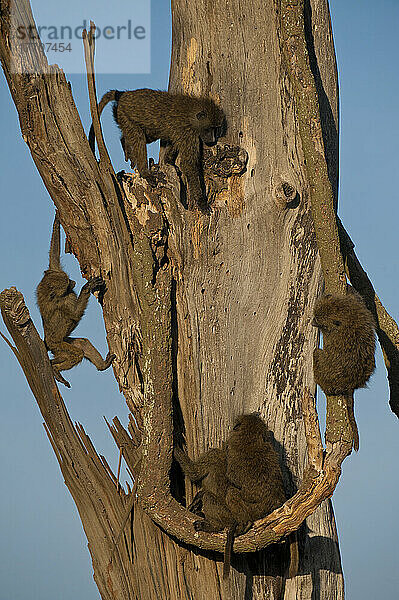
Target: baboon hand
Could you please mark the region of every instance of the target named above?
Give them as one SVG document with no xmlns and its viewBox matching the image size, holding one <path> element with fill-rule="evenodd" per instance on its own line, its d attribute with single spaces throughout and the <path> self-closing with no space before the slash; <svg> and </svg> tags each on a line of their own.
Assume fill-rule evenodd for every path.
<svg viewBox="0 0 399 600">
<path fill-rule="evenodd" d="M 156 187 L 158 183 L 158 181 L 157 177 L 155 174 L 148 171 L 147 172 L 143 174 L 143 178 L 145 178 L 148 183 L 151 187 Z"/>
<path fill-rule="evenodd" d="M 112 363 L 116 357 L 116 354 L 111 354 L 109 351 L 106 357 L 105 362 L 106 365 L 104 370 L 108 368 Z"/>
</svg>

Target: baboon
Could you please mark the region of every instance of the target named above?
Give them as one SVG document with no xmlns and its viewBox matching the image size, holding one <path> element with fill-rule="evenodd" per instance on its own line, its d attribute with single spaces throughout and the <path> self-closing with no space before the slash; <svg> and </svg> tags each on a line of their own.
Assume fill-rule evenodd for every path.
<svg viewBox="0 0 399 600">
<path fill-rule="evenodd" d="M 225 504 L 226 495 L 229 484 L 226 474 L 226 454 L 224 449 L 210 449 L 194 461 L 189 458 L 185 452 L 178 448 L 175 448 L 174 455 L 184 472 L 192 482 L 196 483 L 201 486 L 202 513 L 204 514 L 204 519 L 195 522 L 194 526 L 196 530 L 212 532 L 220 531 L 233 524 L 234 520 L 231 515 Z"/>
<path fill-rule="evenodd" d="M 375 324 L 373 316 L 357 293 L 353 292 L 345 296 L 327 294 L 320 297 L 315 303 L 313 325 L 319 327 L 323 335 L 323 349 L 315 349 L 313 356 L 313 367 L 315 381 L 327 395 L 344 395 L 351 394 L 356 389 L 365 386 L 375 368 Z"/>
<path fill-rule="evenodd" d="M 157 180 L 148 168 L 146 144 L 159 140 L 168 147 L 164 158 L 165 162 L 173 164 L 178 154 L 180 159 L 180 168 L 186 179 L 188 189 L 189 207 L 204 206 L 205 202 L 202 173 L 201 158 L 202 143 L 213 146 L 224 132 L 226 125 L 225 114 L 210 97 L 197 97 L 181 94 L 172 94 L 168 92 L 148 89 L 140 89 L 124 92 L 113 90 L 107 92 L 102 98 L 99 104 L 100 115 L 107 103 L 114 101 L 113 113 L 115 121 L 121 130 L 121 142 L 126 161 L 130 160 L 132 168 L 136 165 L 140 174 L 154 186 Z M 94 154 L 94 130 L 92 124 L 89 135 L 89 141 Z"/>
<path fill-rule="evenodd" d="M 86 358 L 95 365 L 98 370 L 108 369 L 116 355 L 108 353 L 105 361 L 88 339 L 69 337 L 80 321 L 86 308 L 91 292 L 104 288 L 104 283 L 101 277 L 92 278 L 82 288 L 78 297 L 73 290 L 75 284 L 61 268 L 60 259 L 60 222 L 57 212 L 54 221 L 49 254 L 49 266 L 37 288 L 37 300 L 42 318 L 44 331 L 44 340 L 47 350 L 51 351 L 53 355 L 51 363 L 55 379 L 70 388 L 70 384 L 62 377 L 60 371 L 70 369 Z"/>
<path fill-rule="evenodd" d="M 240 415 L 235 421 L 232 431 L 226 443 L 227 477 L 231 484 L 226 493 L 226 504 L 237 524 L 239 530 L 244 529 L 250 525 L 256 520 L 264 517 L 286 502 L 287 496 L 285 492 L 279 458 L 271 440 L 271 433 L 257 413 Z M 298 547 L 296 534 L 290 534 L 290 558 L 289 577 L 293 577 L 297 574 L 298 566 Z"/>
<path fill-rule="evenodd" d="M 270 433 L 263 422 L 257 414 L 239 416 L 235 422 L 233 430 L 223 448 L 209 450 L 193 462 L 182 450 L 175 449 L 175 456 L 187 476 L 193 481 L 201 485 L 202 507 L 204 519 L 195 522 L 194 526 L 197 531 L 219 532 L 227 527 L 228 531 L 225 548 L 223 577 L 228 578 L 234 536 L 243 534 L 249 529 L 255 520 L 262 518 L 283 504 L 287 498 L 284 490 L 282 476 L 278 456 L 270 441 Z M 298 564 L 298 551 L 295 533 L 291 538 L 290 548 L 291 554 L 289 577 L 296 576 Z"/>
<path fill-rule="evenodd" d="M 359 435 L 354 413 L 353 393 L 355 389 L 365 386 L 375 368 L 375 322 L 371 313 L 366 307 L 362 299 L 358 293 L 353 290 L 345 296 L 327 294 L 320 297 L 315 303 L 313 325 L 319 327 L 323 335 L 323 349 L 315 349 L 313 355 L 313 369 L 315 382 L 319 385 L 326 395 L 345 395 L 348 399 L 348 417 L 353 431 L 353 446 L 356 452 L 359 448 Z"/>
<path fill-rule="evenodd" d="M 194 522 L 194 527 L 197 531 L 218 532 L 228 529 L 225 547 L 223 577 L 227 578 L 229 574 L 232 546 L 235 534 L 242 533 L 248 528 L 242 528 L 238 533 L 237 529 L 238 525 L 227 506 L 225 502 L 228 487 L 231 485 L 226 476 L 227 465 L 226 460 L 226 453 L 224 449 L 210 449 L 193 462 L 181 449 L 175 447 L 174 454 L 175 458 L 179 463 L 182 469 L 191 481 L 201 486 L 201 490 L 195 497 L 189 508 L 198 514 L 198 506 L 201 501 L 203 519 Z"/>
</svg>

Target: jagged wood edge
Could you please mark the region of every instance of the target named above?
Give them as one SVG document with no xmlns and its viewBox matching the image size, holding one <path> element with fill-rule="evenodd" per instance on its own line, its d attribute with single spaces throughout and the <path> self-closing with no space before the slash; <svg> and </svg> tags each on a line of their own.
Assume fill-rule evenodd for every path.
<svg viewBox="0 0 399 600">
<path fill-rule="evenodd" d="M 24 301 L 23 295 L 14 287 L 1 291 L 0 296 L 0 308 L 3 320 L 14 342 L 16 347 L 2 334 L 1 335 L 16 356 L 23 370 L 29 385 L 36 399 L 45 423 L 46 432 L 53 447 L 67 486 L 76 502 L 76 488 L 80 487 L 89 496 L 85 483 L 94 463 L 98 474 L 102 479 L 102 484 L 106 489 L 108 494 L 117 496 L 117 487 L 115 477 L 111 477 L 95 450 L 89 437 L 85 432 L 82 426 L 73 424 L 54 378 L 53 373 L 46 348 L 34 325 Z M 92 503 L 101 502 L 101 498 L 91 498 Z M 113 528 L 109 529 L 110 545 L 113 535 Z M 121 501 L 120 506 L 121 514 L 124 508 Z M 118 521 L 113 521 L 116 529 Z M 103 511 L 102 505 L 98 510 Z"/>
<path fill-rule="evenodd" d="M 99 151 L 101 167 L 105 165 L 107 169 L 113 172 L 113 170 L 109 155 L 104 140 L 100 119 L 97 101 L 96 87 L 94 65 L 95 43 L 95 32 L 96 28 L 95 24 L 91 20 L 89 32 L 87 32 L 85 28 L 82 33 L 88 89 L 90 109 L 95 137 Z"/>
<path fill-rule="evenodd" d="M 83 482 L 87 480 L 88 474 L 101 478 L 101 486 L 107 483 L 106 492 L 114 497 L 113 503 L 119 496 L 116 478 L 111 476 L 81 425 L 73 426 L 55 382 L 46 350 L 30 318 L 21 293 L 12 288 L 0 293 L 0 306 L 4 321 L 13 339 L 28 382 L 37 400 L 45 422 L 46 430 L 58 460 L 67 485 L 75 500 L 77 484 L 84 491 L 91 503 L 98 502 L 101 515 L 104 508 L 101 498 L 91 498 Z M 303 400 L 303 408 L 310 466 L 299 491 L 286 503 L 266 518 L 256 522 L 250 532 L 236 539 L 234 547 L 236 552 L 253 552 L 279 540 L 292 531 L 296 530 L 300 524 L 321 502 L 332 494 L 339 476 L 339 467 L 333 462 L 325 459 L 322 471 L 320 458 L 323 452 L 314 400 L 306 389 Z M 140 505 L 149 507 L 151 516 L 155 510 L 155 521 L 168 533 L 186 543 L 208 550 L 222 551 L 225 543 L 223 534 L 208 534 L 194 532 L 193 523 L 197 518 L 177 503 L 168 493 L 157 503 L 161 491 L 155 484 L 152 496 L 139 496 Z M 113 554 L 113 545 L 126 503 L 120 499 L 121 511 L 109 531 L 109 556 Z M 129 452 L 135 453 L 135 448 L 128 448 Z M 118 422 L 117 429 L 122 430 L 122 426 Z M 125 438 L 124 443 L 126 447 L 129 438 Z M 163 414 L 159 408 L 158 416 Z"/>
<path fill-rule="evenodd" d="M 138 494 L 142 507 L 157 524 L 169 534 L 187 543 L 206 549 L 222 551 L 224 546 L 224 536 L 220 534 L 213 535 L 195 532 L 192 526 L 196 517 L 192 515 L 172 498 L 169 489 L 169 472 L 172 450 L 171 423 L 170 363 L 170 338 L 168 334 L 170 324 L 168 318 L 170 291 L 170 273 L 166 267 L 158 276 L 158 286 L 145 299 L 146 309 L 144 313 L 154 315 L 154 320 L 147 320 L 147 330 L 143 334 L 143 345 L 145 373 L 148 382 L 156 382 L 158 372 L 163 372 L 164 382 L 157 381 L 157 385 L 145 399 L 143 410 L 143 431 L 142 454 L 143 464 L 142 475 L 139 479 Z M 324 462 L 324 470 L 307 476 L 299 492 L 272 515 L 280 515 L 273 527 L 265 528 L 266 520 L 258 521 L 249 533 L 235 540 L 234 551 L 239 552 L 251 552 L 264 547 L 296 529 L 307 515 L 311 514 L 321 501 L 330 496 L 336 484 L 336 479 L 339 475 L 340 447 Z M 151 264 L 145 262 L 136 280 L 136 292 L 141 296 L 145 282 L 152 274 Z M 136 253 L 149 256 L 149 242 L 144 239 Z M 115 179 L 105 177 L 109 193 L 115 193 Z M 50 76 L 64 78 L 62 71 L 53 66 L 49 68 Z M 24 13 L 30 13 L 29 3 L 23 0 L 16 1 L 27 8 Z M 3 62 L 9 59 L 8 47 L 2 54 Z M 158 330 L 153 323 L 161 324 L 159 335 L 154 337 L 153 332 Z M 105 476 L 109 476 L 102 462 L 98 459 Z M 146 343 L 149 340 L 153 341 L 147 347 Z M 11 74 L 8 69 L 8 80 Z"/>
</svg>

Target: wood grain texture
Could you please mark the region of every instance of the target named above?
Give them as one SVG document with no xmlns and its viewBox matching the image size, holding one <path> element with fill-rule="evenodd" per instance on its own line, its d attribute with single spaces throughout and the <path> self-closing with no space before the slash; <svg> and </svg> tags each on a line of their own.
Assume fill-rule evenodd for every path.
<svg viewBox="0 0 399 600">
<path fill-rule="evenodd" d="M 250 155 L 245 175 L 230 178 L 227 192 L 217 195 L 210 215 L 182 209 L 176 175 L 168 171 L 168 186 L 154 192 L 135 178 L 131 198 L 123 194 L 110 168 L 96 164 L 76 112 L 69 84 L 60 69 L 42 64 L 45 74 L 18 79 L 10 72 L 8 60 L 7 1 L 1 0 L 1 51 L 3 66 L 20 116 L 22 132 L 46 186 L 60 212 L 62 225 L 85 276 L 102 275 L 108 284 L 103 309 L 109 347 L 117 356 L 113 372 L 140 427 L 144 459 L 138 489 L 142 502 L 134 506 L 132 528 L 127 527 L 115 555 L 112 546 L 129 502 L 80 427 L 55 443 L 49 428 L 50 438 L 81 517 L 89 541 L 96 581 L 103 599 L 260 599 L 272 598 L 343 599 L 343 581 L 331 503 L 325 501 L 307 520 L 300 534 L 300 576 L 288 582 L 283 579 L 289 556 L 282 546 L 233 557 L 231 580 L 222 583 L 221 555 L 177 542 L 159 529 L 147 515 L 159 487 L 167 486 L 171 459 L 172 415 L 194 456 L 225 438 L 236 414 L 259 410 L 272 430 L 283 461 L 287 490 L 293 493 L 301 482 L 306 462 L 306 446 L 300 403 L 305 384 L 313 387 L 312 356 L 317 334 L 310 324 L 314 300 L 320 291 L 321 277 L 293 93 L 282 59 L 278 4 L 272 1 L 173 0 L 172 90 L 211 94 L 226 110 L 229 126 L 227 141 L 243 147 Z M 319 71 L 319 98 L 324 92 L 322 108 L 326 152 L 333 189 L 337 189 L 337 80 L 327 0 L 315 0 L 306 8 L 314 41 L 314 60 Z M 168 232 L 168 262 L 154 277 L 154 235 L 161 233 L 166 221 Z M 112 430 L 135 477 L 136 446 L 117 421 Z M 167 496 L 163 500 L 181 518 L 183 529 L 191 526 L 185 510 Z M 280 202 L 283 183 L 297 191 L 297 206 Z M 66 461 L 59 447 L 67 442 L 74 451 L 73 461 Z M 28 21 L 32 22 L 28 1 L 17 0 Z M 52 405 L 68 420 L 57 395 Z M 75 481 L 75 462 L 81 466 L 80 481 Z"/>
<path fill-rule="evenodd" d="M 209 94 L 220 101 L 227 114 L 229 143 L 241 145 L 249 154 L 247 172 L 240 180 L 242 195 L 215 209 L 211 217 L 190 214 L 184 223 L 185 236 L 173 230 L 179 255 L 177 283 L 178 354 L 179 396 L 189 451 L 196 456 L 225 437 L 235 415 L 259 409 L 273 432 L 287 468 L 287 484 L 293 492 L 300 480 L 305 462 L 305 440 L 299 402 L 304 385 L 313 385 L 312 354 L 316 341 L 316 331 L 310 325 L 313 303 L 320 290 L 321 275 L 310 209 L 308 188 L 293 94 L 282 59 L 277 2 L 220 2 L 200 1 L 191 6 L 183 0 L 173 0 L 173 38 L 170 89 Z M 343 598 L 343 584 L 336 533 L 330 503 L 325 501 L 307 521 L 307 533 L 302 537 L 300 576 L 286 588 L 285 598 Z M 328 4 L 322 0 L 307 5 L 308 26 L 313 35 L 314 52 L 313 61 L 318 70 L 318 85 L 330 178 L 335 195 L 337 191 L 338 110 L 337 77 Z M 271 551 L 267 550 L 256 556 L 256 568 L 250 556 L 240 557 L 227 591 L 215 587 L 215 597 L 242 597 L 251 592 L 253 598 L 279 597 L 280 591 L 270 584 L 264 587 L 265 581 L 281 573 Z M 298 191 L 300 203 L 297 209 L 283 209 L 276 199 L 276 187 L 286 181 Z M 212 567 L 206 559 L 201 559 L 201 575 L 196 587 L 203 581 L 212 586 Z M 239 205 L 239 210 L 229 210 L 231 205 Z"/>
</svg>

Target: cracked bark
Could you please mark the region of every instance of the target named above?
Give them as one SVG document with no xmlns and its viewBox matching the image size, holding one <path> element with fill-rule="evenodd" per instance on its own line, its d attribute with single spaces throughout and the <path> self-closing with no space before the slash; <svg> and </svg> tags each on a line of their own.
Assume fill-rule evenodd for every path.
<svg viewBox="0 0 399 600">
<path fill-rule="evenodd" d="M 329 421 L 328 453 L 324 461 L 312 398 L 304 389 L 313 386 L 312 355 L 318 336 L 310 324 L 314 301 L 320 291 L 322 280 L 313 223 L 314 187 L 318 182 L 304 165 L 307 149 L 300 125 L 307 117 L 295 92 L 295 84 L 282 54 L 286 36 L 279 20 L 287 5 L 296 10 L 301 4 L 266 2 L 198 2 L 190 6 L 182 0 L 174 0 L 171 89 L 210 94 L 221 101 L 229 119 L 228 143 L 249 153 L 245 173 L 240 167 L 223 180 L 223 168 L 206 173 L 212 208 L 210 216 L 182 208 L 179 183 L 174 168 L 164 166 L 167 182 L 152 190 L 137 176 L 117 180 L 103 145 L 98 163 L 92 155 L 63 72 L 54 66 L 48 67 L 39 49 L 37 58 L 44 75 L 16 76 L 10 70 L 8 1 L 0 0 L 2 18 L 0 48 L 3 67 L 20 117 L 21 130 L 45 184 L 56 205 L 71 248 L 85 277 L 101 275 L 107 283 L 103 312 L 110 351 L 115 352 L 114 373 L 132 416 L 126 429 L 116 417 L 109 428 L 136 483 L 132 518 L 115 550 L 115 541 L 132 499 L 121 490 L 105 459 L 98 456 L 82 426 L 73 427 L 53 379 L 45 350 L 16 290 L 4 291 L 0 299 L 3 317 L 15 343 L 17 354 L 46 421 L 48 434 L 68 487 L 76 503 L 88 539 L 95 579 L 103 599 L 164 598 L 284 598 L 343 599 L 343 582 L 334 521 L 329 499 L 339 478 L 341 461 L 350 450 L 351 440 L 344 408 Z M 235 541 L 234 569 L 228 583 L 221 582 L 220 554 L 225 536 L 193 532 L 193 516 L 169 493 L 169 485 L 180 500 L 182 479 L 172 462 L 172 438 L 183 439 L 193 456 L 224 439 L 236 413 L 259 410 L 272 430 L 283 460 L 286 484 L 293 497 L 283 506 Z M 306 4 L 307 45 L 321 117 L 311 119 L 313 138 L 318 144 L 324 184 L 329 177 L 331 191 L 319 191 L 329 211 L 330 232 L 318 239 L 321 251 L 336 234 L 333 206 L 337 189 L 337 78 L 327 1 L 316 0 Z M 300 576 L 284 583 L 283 578 L 288 557 L 283 546 L 264 547 L 295 529 L 307 517 L 300 531 Z M 337 252 L 325 281 L 344 275 Z M 16 1 L 29 26 L 33 21 L 27 0 Z"/>
</svg>

